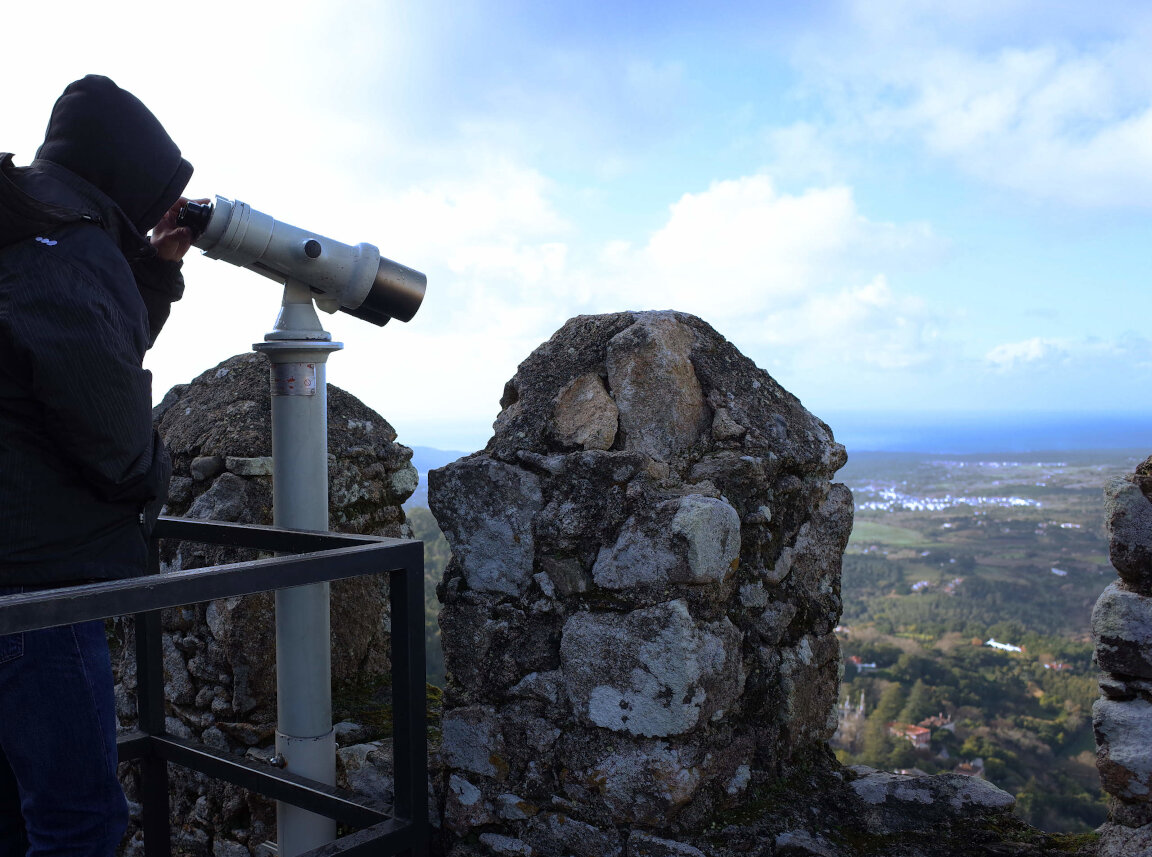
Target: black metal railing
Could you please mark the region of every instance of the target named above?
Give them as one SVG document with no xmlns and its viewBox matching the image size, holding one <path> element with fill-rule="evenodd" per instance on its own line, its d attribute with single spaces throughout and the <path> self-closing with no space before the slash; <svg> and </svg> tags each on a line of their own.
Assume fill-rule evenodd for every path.
<svg viewBox="0 0 1152 857">
<path fill-rule="evenodd" d="M 416 857 L 425 853 L 428 835 L 423 576 L 423 547 L 420 541 L 293 530 L 162 517 L 154 531 L 153 558 L 157 561 L 157 539 L 182 540 L 284 553 L 289 555 L 131 579 L 0 597 L 0 635 L 133 613 L 135 619 L 138 716 L 137 730 L 118 739 L 120 760 L 140 762 L 145 857 L 167 857 L 171 854 L 167 763 L 173 763 L 361 829 L 300 857 Z M 352 793 L 166 734 L 160 610 L 187 604 L 378 573 L 390 574 L 394 795 L 392 809 L 370 804 Z"/>
</svg>

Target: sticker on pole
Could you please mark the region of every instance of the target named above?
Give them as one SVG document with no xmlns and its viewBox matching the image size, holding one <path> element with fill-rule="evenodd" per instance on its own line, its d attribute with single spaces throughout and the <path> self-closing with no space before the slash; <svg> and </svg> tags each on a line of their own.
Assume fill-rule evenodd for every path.
<svg viewBox="0 0 1152 857">
<path fill-rule="evenodd" d="M 277 363 L 271 365 L 271 391 L 273 396 L 312 396 L 316 394 L 317 382 L 316 363 Z"/>
</svg>

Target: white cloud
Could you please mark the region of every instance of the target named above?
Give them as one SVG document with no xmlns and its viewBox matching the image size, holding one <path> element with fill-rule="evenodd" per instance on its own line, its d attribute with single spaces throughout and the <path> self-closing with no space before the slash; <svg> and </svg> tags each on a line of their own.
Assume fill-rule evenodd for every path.
<svg viewBox="0 0 1152 857">
<path fill-rule="evenodd" d="M 1059 371 L 1063 373 L 1092 374 L 1097 377 L 1122 376 L 1138 371 L 1144 373 L 1152 371 L 1152 341 L 1139 334 L 1128 332 L 1112 338 L 1085 337 L 1077 338 L 1049 338 L 1037 337 L 996 345 L 984 355 L 984 361 L 1000 374 Z"/>
<path fill-rule="evenodd" d="M 686 194 L 670 208 L 668 221 L 632 259 L 638 278 L 667 303 L 710 317 L 739 319 L 811 300 L 820 289 L 842 287 L 846 281 L 869 279 L 879 266 L 898 264 L 896 259 L 923 258 L 939 247 L 927 224 L 900 225 L 870 221 L 859 213 L 850 187 L 811 188 L 797 195 L 778 192 L 769 176 L 757 175 L 713 183 L 705 192 Z"/>
<path fill-rule="evenodd" d="M 796 62 L 807 78 L 806 91 L 831 107 L 842 141 L 853 134 L 888 143 L 915 139 L 928 152 L 989 183 L 1038 198 L 1082 205 L 1148 206 L 1152 197 L 1152 79 L 1147 62 L 1148 13 L 1100 15 L 1094 22 L 1073 17 L 1047 29 L 1034 16 L 1048 14 L 1034 4 L 1006 3 L 975 16 L 970 8 L 897 0 L 886 3 L 856 4 L 851 26 L 838 36 L 822 32 L 796 52 Z M 1093 26 L 1098 30 L 1089 39 L 1075 30 Z"/>
<path fill-rule="evenodd" d="M 808 368 L 833 365 L 846 359 L 884 371 L 922 365 L 939 353 L 940 319 L 920 300 L 898 293 L 886 276 L 936 256 L 942 243 L 925 223 L 895 224 L 871 221 L 859 212 L 850 188 L 842 186 L 812 188 L 798 195 L 779 193 L 768 176 L 756 175 L 720 182 L 699 193 L 685 195 L 670 207 L 668 221 L 639 249 L 619 241 L 603 249 L 600 260 L 602 275 L 588 274 L 594 290 L 593 309 L 670 308 L 697 314 L 766 366 L 768 360 Z"/>
<path fill-rule="evenodd" d="M 1009 371 L 1027 365 L 1048 364 L 1066 360 L 1069 354 L 1066 341 L 1035 337 L 1018 342 L 1004 343 L 996 346 L 987 352 L 984 359 L 1000 372 Z"/>
</svg>

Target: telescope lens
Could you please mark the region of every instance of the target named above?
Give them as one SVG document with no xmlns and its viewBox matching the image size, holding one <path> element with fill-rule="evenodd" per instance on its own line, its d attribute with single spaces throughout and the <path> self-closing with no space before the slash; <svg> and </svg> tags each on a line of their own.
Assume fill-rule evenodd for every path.
<svg viewBox="0 0 1152 857">
<path fill-rule="evenodd" d="M 177 226 L 188 227 L 191 231 L 194 239 L 203 234 L 208 227 L 213 211 L 213 205 L 209 203 L 188 202 L 180 209 L 176 220 Z"/>
<path fill-rule="evenodd" d="M 382 257 L 378 269 L 372 288 L 362 304 L 362 308 L 407 322 L 415 315 L 421 304 L 425 294 L 427 280 L 424 274 Z"/>
</svg>

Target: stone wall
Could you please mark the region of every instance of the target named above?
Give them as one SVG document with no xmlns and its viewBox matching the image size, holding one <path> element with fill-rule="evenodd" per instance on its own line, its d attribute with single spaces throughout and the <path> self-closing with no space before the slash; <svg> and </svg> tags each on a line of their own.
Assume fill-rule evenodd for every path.
<svg viewBox="0 0 1152 857">
<path fill-rule="evenodd" d="M 1091 614 L 1096 661 L 1103 672 L 1100 683 L 1102 695 L 1093 708 L 1098 764 L 1102 785 L 1110 800 L 1111 823 L 1103 827 L 1099 857 L 1152 857 L 1152 456 L 1127 477 L 1111 480 L 1106 489 L 1106 518 L 1110 541 L 1110 559 L 1120 579 L 1106 588 Z"/>
<path fill-rule="evenodd" d="M 492 438 L 485 450 L 431 473 L 429 502 L 454 552 L 439 593 L 448 685 L 443 721 L 443 820 L 449 842 L 478 836 L 485 853 L 577 854 L 684 854 L 719 810 L 741 804 L 751 787 L 777 781 L 804 759 L 822 755 L 836 724 L 839 649 L 833 630 L 840 614 L 840 560 L 853 522 L 851 492 L 829 480 L 847 458 L 828 427 L 705 323 L 688 315 L 663 311 L 574 318 L 528 358 L 506 388 Z"/>
<path fill-rule="evenodd" d="M 188 606 L 163 613 L 163 634 L 168 731 L 223 751 L 264 759 L 272 757 L 276 717 L 274 597 L 267 593 Z M 272 524 L 271 448 L 269 369 L 264 355 L 244 353 L 169 391 L 153 414 L 174 462 L 166 515 L 265 525 Z M 410 538 L 401 505 L 417 485 L 409 449 L 396 443 L 396 433 L 387 421 L 346 392 L 328 386 L 329 510 L 331 530 Z M 239 789 L 173 767 L 172 816 L 176 854 L 239 856 L 276 835 L 272 805 Z M 367 577 L 332 584 L 332 677 L 337 700 L 369 695 L 384 681 L 390 669 L 387 588 L 384 577 Z M 187 543 L 162 545 L 162 569 L 189 569 L 256 558 L 253 552 Z M 122 725 L 129 728 L 136 719 L 134 653 L 130 620 L 118 621 L 117 713 Z M 340 774 L 365 782 L 370 748 L 343 747 Z M 345 723 L 338 730 L 339 743 L 352 745 L 370 732 L 364 724 Z M 123 775 L 130 801 L 136 798 L 137 780 L 129 768 Z M 129 838 L 129 853 L 140 846 L 139 837 Z"/>
</svg>

